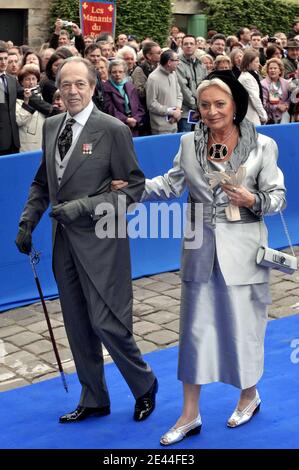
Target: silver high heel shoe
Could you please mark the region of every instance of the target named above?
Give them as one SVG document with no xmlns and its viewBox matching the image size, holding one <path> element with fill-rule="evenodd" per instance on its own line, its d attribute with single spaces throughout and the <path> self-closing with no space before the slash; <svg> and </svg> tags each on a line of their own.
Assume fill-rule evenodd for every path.
<svg viewBox="0 0 299 470">
<path fill-rule="evenodd" d="M 199 414 L 193 421 L 177 428 L 173 427 L 162 436 L 160 440 L 160 444 L 164 446 L 171 445 L 178 442 L 182 440 L 186 437 L 200 433 L 202 424 L 201 417 Z"/>
<path fill-rule="evenodd" d="M 241 411 L 237 408 L 236 408 L 231 416 L 227 422 L 227 426 L 231 428 L 233 428 L 241 425 L 246 423 L 247 422 L 259 411 L 261 402 L 258 391 L 256 389 L 256 395 L 254 399 L 250 402 L 246 408 Z"/>
</svg>

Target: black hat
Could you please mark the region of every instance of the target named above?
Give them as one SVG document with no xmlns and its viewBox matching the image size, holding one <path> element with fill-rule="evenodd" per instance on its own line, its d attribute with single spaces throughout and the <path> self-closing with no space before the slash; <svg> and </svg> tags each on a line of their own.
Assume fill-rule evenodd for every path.
<svg viewBox="0 0 299 470">
<path fill-rule="evenodd" d="M 247 90 L 243 86 L 235 77 L 231 70 L 214 70 L 206 77 L 207 81 L 212 79 L 217 78 L 223 81 L 230 89 L 235 103 L 236 109 L 236 115 L 234 121 L 237 125 L 244 119 L 247 112 L 249 97 Z"/>
</svg>

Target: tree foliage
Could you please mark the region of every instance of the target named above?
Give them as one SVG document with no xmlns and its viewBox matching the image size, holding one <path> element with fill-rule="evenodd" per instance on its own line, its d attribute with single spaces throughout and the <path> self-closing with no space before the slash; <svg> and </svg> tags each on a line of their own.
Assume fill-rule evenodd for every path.
<svg viewBox="0 0 299 470">
<path fill-rule="evenodd" d="M 151 37 L 162 45 L 164 45 L 169 32 L 170 25 L 172 20 L 171 9 L 171 0 L 117 0 L 116 34 L 123 33 L 134 35 L 140 40 L 147 36 Z M 50 11 L 51 17 L 51 28 L 54 24 L 57 17 L 67 20 L 72 21 L 79 24 L 79 0 L 52 0 Z"/>
<path fill-rule="evenodd" d="M 171 0 L 117 0 L 117 11 L 116 34 L 123 33 L 136 35 L 140 41 L 141 40 L 148 36 L 162 45 L 165 44 L 169 31 L 172 20 L 171 9 Z"/>
<path fill-rule="evenodd" d="M 79 0 L 52 0 L 50 9 L 51 23 L 52 28 L 57 18 L 74 22 L 79 25 L 80 24 L 79 13 Z"/>
<path fill-rule="evenodd" d="M 299 4 L 290 3 L 286 0 L 204 0 L 205 7 L 203 11 L 208 17 L 208 28 L 216 30 L 226 35 L 233 34 L 241 27 L 255 25 L 260 32 L 265 35 L 267 34 L 272 35 L 276 32 L 281 31 L 287 33 L 290 31 L 293 19 L 299 17 Z"/>
</svg>

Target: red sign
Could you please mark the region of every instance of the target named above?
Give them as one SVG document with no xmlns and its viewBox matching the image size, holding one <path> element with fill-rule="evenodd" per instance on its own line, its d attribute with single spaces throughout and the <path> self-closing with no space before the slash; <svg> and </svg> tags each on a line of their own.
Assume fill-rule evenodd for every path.
<svg viewBox="0 0 299 470">
<path fill-rule="evenodd" d="M 82 34 L 85 36 L 88 35 L 96 37 L 103 33 L 108 33 L 114 36 L 115 22 L 115 17 L 116 9 L 114 1 L 99 1 L 95 0 L 91 1 L 80 0 L 80 13 Z"/>
</svg>

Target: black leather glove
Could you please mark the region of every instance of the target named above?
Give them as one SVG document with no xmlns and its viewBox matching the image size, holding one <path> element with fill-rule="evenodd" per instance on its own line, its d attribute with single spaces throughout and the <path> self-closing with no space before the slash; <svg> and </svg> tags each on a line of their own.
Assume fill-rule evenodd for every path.
<svg viewBox="0 0 299 470">
<path fill-rule="evenodd" d="M 68 225 L 72 223 L 77 219 L 82 216 L 91 215 L 93 211 L 92 203 L 90 198 L 86 197 L 84 198 L 75 200 L 67 202 L 62 203 L 52 207 L 52 211 L 50 212 L 50 216 L 56 219 L 60 223 L 64 225 Z"/>
<path fill-rule="evenodd" d="M 31 223 L 29 222 L 23 222 L 19 225 L 19 229 L 15 242 L 17 247 L 20 252 L 29 255 L 32 249 L 32 231 L 33 227 Z"/>
</svg>

